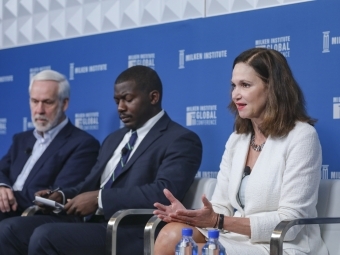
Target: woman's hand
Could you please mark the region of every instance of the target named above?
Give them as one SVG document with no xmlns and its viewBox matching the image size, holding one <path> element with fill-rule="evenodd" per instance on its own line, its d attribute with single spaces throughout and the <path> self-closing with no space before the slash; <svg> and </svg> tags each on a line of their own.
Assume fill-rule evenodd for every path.
<svg viewBox="0 0 340 255">
<path fill-rule="evenodd" d="M 212 228 L 215 227 L 218 218 L 218 214 L 214 212 L 212 205 L 205 196 L 205 195 L 202 196 L 203 208 L 197 210 L 193 210 L 179 209 L 175 212 L 170 213 L 169 216 L 171 219 L 171 221 L 174 221 L 183 223 L 194 226 L 203 228 L 208 227 Z"/>
<path fill-rule="evenodd" d="M 169 206 L 165 206 L 165 205 L 159 203 L 155 203 L 154 206 L 159 210 L 155 210 L 153 213 L 156 215 L 162 220 L 168 223 L 174 221 L 169 217 L 169 213 L 170 214 L 176 213 L 177 210 L 184 210 L 186 209 L 181 202 L 178 201 L 172 194 L 168 189 L 164 189 L 164 194 L 171 204 Z"/>
<path fill-rule="evenodd" d="M 168 189 L 164 189 L 164 193 L 166 197 L 167 197 L 171 204 L 168 206 L 158 203 L 153 204 L 159 210 L 155 210 L 154 213 L 156 215 L 162 220 L 166 222 L 178 222 L 194 226 L 201 227 L 215 227 L 219 215 L 215 213 L 212 207 L 212 205 L 204 195 L 202 196 L 203 208 L 196 210 L 187 210 L 183 205 L 183 204 L 176 199 Z"/>
</svg>

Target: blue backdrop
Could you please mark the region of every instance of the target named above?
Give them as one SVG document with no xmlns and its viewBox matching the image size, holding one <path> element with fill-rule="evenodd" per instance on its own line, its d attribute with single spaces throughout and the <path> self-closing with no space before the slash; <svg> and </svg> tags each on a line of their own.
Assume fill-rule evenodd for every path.
<svg viewBox="0 0 340 255">
<path fill-rule="evenodd" d="M 113 83 L 117 75 L 129 66 L 141 64 L 153 67 L 159 74 L 163 82 L 164 90 L 163 107 L 173 119 L 197 133 L 202 140 L 204 148 L 203 162 L 200 169 L 203 176 L 215 176 L 218 170 L 225 143 L 233 129 L 233 117 L 227 109 L 230 99 L 231 66 L 234 58 L 241 52 L 251 47 L 270 47 L 279 50 L 286 56 L 296 78 L 305 93 L 308 111 L 311 116 L 318 119 L 316 126 L 323 150 L 323 166 L 320 172 L 324 178 L 340 178 L 340 14 L 340 2 L 336 0 L 316 1 L 226 15 L 165 24 L 66 40 L 1 50 L 0 55 L 0 155 L 4 155 L 10 146 L 12 135 L 32 127 L 28 102 L 28 86 L 30 77 L 41 70 L 50 68 L 65 74 L 71 82 L 71 101 L 67 113 L 71 121 L 81 128 L 89 132 L 101 141 L 111 132 L 120 127 L 120 124 L 113 99 Z"/>
</svg>

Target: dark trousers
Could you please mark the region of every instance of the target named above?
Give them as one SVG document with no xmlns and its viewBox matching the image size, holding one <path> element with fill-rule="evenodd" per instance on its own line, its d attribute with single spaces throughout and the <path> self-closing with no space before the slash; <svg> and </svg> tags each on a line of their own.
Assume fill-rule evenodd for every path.
<svg viewBox="0 0 340 255">
<path fill-rule="evenodd" d="M 107 222 L 97 223 L 83 223 L 79 218 L 68 216 L 54 216 L 36 215 L 29 217 L 16 217 L 3 220 L 0 224 L 0 255 L 14 255 L 18 254 L 41 255 L 45 254 L 50 255 L 58 254 L 63 255 L 98 255 L 105 254 L 105 246 Z M 122 223 L 118 229 L 117 246 L 117 254 L 122 255 L 128 255 L 132 254 L 143 255 L 143 237 L 144 225 L 135 224 L 136 222 L 129 220 Z"/>
<path fill-rule="evenodd" d="M 27 255 L 30 241 L 34 244 L 37 245 L 41 243 L 39 239 L 34 239 L 35 234 L 39 235 L 40 231 L 46 226 L 51 225 L 58 225 L 55 223 L 71 222 L 75 224 L 81 221 L 81 219 L 77 217 L 69 216 L 62 216 L 37 215 L 36 216 L 26 217 L 13 217 L 5 219 L 0 222 L 0 255 L 17 254 L 25 254 Z M 40 253 L 43 254 L 49 254 L 47 253 Z M 56 253 L 50 253 L 53 254 L 58 254 Z"/>
</svg>

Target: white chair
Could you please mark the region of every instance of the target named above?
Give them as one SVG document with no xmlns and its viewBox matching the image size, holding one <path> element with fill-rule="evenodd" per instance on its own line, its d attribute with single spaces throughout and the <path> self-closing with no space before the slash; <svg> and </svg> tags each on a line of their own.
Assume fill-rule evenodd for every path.
<svg viewBox="0 0 340 255">
<path fill-rule="evenodd" d="M 286 220 L 279 223 L 274 230 L 271 237 L 270 244 L 270 255 L 283 255 L 282 246 L 284 237 L 289 228 L 295 225 L 316 224 L 321 224 L 320 228 L 321 230 L 321 235 L 328 249 L 330 255 L 340 255 L 340 244 L 339 240 L 340 234 L 340 225 L 331 223 L 340 223 L 340 180 L 321 180 L 318 196 L 317 210 L 318 214 L 318 218 L 304 218 L 292 220 Z"/>
<path fill-rule="evenodd" d="M 133 214 L 138 216 L 142 216 L 149 215 L 151 218 L 146 224 L 144 232 L 144 255 L 153 255 L 153 250 L 155 238 L 155 231 L 158 225 L 161 221 L 151 213 L 156 209 L 130 209 L 126 210 L 121 210 L 115 213 L 108 222 L 106 240 L 106 255 L 117 255 L 116 248 L 116 239 L 117 229 L 120 221 L 125 217 Z M 216 185 L 216 178 L 195 178 L 194 182 L 190 187 L 183 201 L 184 207 L 192 209 L 197 209 L 202 207 L 202 203 L 201 198 L 204 193 L 209 200 L 210 200 Z"/>
</svg>

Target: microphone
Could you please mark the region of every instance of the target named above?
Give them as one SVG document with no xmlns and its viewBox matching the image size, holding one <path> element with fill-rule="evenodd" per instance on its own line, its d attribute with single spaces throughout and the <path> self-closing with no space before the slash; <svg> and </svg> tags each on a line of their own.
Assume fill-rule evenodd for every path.
<svg viewBox="0 0 340 255">
<path fill-rule="evenodd" d="M 249 166 L 245 166 L 244 173 L 244 175 L 243 173 L 244 177 L 250 175 L 251 171 L 251 170 Z"/>
<path fill-rule="evenodd" d="M 32 154 L 32 149 L 30 148 L 26 148 L 25 153 L 25 154 L 30 155 Z"/>
<path fill-rule="evenodd" d="M 128 151 L 129 150 L 125 147 L 123 147 L 121 151 L 122 156 L 123 155 L 126 155 Z"/>
</svg>

